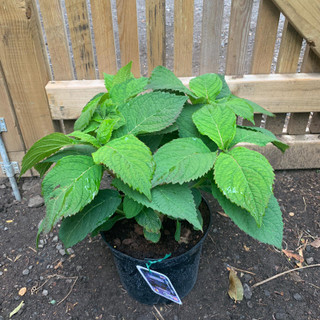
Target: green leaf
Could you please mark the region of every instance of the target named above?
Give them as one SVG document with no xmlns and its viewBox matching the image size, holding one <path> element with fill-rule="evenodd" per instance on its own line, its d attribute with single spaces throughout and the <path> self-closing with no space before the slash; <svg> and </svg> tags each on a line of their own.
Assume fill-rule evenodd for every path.
<svg viewBox="0 0 320 320">
<path fill-rule="evenodd" d="M 180 241 L 181 233 L 181 222 L 178 220 L 176 220 L 176 229 L 174 237 L 177 242 Z"/>
<path fill-rule="evenodd" d="M 146 89 L 161 90 L 170 90 L 175 91 L 193 96 L 193 93 L 188 89 L 184 86 L 180 79 L 177 78 L 173 72 L 166 68 L 162 66 L 157 66 L 152 72 L 151 76 L 150 77 L 148 85 L 147 83 Z"/>
<path fill-rule="evenodd" d="M 125 219 L 125 216 L 118 214 L 114 214 L 114 215 L 101 225 L 93 231 L 91 232 L 91 236 L 93 237 L 99 234 L 100 231 L 109 231 L 116 223 L 117 222 Z"/>
<path fill-rule="evenodd" d="M 235 136 L 236 130 L 236 117 L 230 109 L 223 107 L 219 105 L 214 106 L 210 105 L 206 105 L 192 115 L 192 119 L 200 133 L 207 136 L 217 144 L 220 149 L 226 149 Z"/>
<path fill-rule="evenodd" d="M 186 184 L 182 185 L 177 184 L 161 185 L 156 187 L 151 190 L 152 201 L 150 201 L 143 195 L 133 190 L 119 179 L 114 179 L 113 184 L 117 189 L 123 192 L 128 196 L 143 205 L 157 211 L 169 216 L 175 219 L 186 220 L 197 228 L 201 229 L 201 226 L 197 218 L 197 213 L 192 193 Z"/>
<path fill-rule="evenodd" d="M 159 147 L 164 135 L 156 134 L 158 135 L 149 134 L 151 135 L 143 135 L 139 136 L 139 139 L 148 146 L 152 153 L 154 153 Z"/>
<path fill-rule="evenodd" d="M 92 145 L 97 148 L 101 147 L 100 146 L 100 145 L 96 138 L 89 134 L 79 131 L 75 131 L 67 135 L 73 137 L 74 137 L 80 140 L 80 142 L 87 143 L 91 144 Z"/>
<path fill-rule="evenodd" d="M 60 159 L 48 174 L 47 174 L 42 183 L 42 191 L 46 206 L 46 216 L 43 225 L 44 231 L 47 232 L 57 223 L 60 218 L 70 216 L 75 214 L 84 208 L 84 206 L 91 202 L 98 192 L 102 174 L 102 167 L 94 163 L 91 157 L 79 155 L 80 156 L 70 156 Z"/>
<path fill-rule="evenodd" d="M 142 77 L 137 79 L 133 78 L 126 80 L 126 81 L 113 86 L 112 90 L 110 92 L 110 96 L 114 104 L 121 104 L 125 102 L 129 99 L 144 91 L 145 86 L 147 85 L 148 79 L 149 78 L 147 78 Z"/>
<path fill-rule="evenodd" d="M 260 241 L 261 242 L 273 245 L 280 249 L 282 248 L 283 229 L 282 214 L 280 208 L 276 199 L 273 195 L 271 196 L 264 215 L 262 222 L 261 227 L 258 227 L 254 218 L 250 214 L 249 212 L 233 203 L 224 196 L 215 183 L 212 183 L 212 193 L 219 203 L 225 212 L 239 228 L 245 232 L 252 237 Z"/>
<path fill-rule="evenodd" d="M 97 131 L 97 139 L 100 144 L 105 144 L 110 140 L 113 130 L 114 127 L 117 121 L 118 120 L 112 119 L 107 119 L 102 122 Z"/>
<path fill-rule="evenodd" d="M 178 126 L 179 137 L 183 138 L 188 137 L 196 137 L 201 139 L 211 151 L 216 151 L 218 147 L 215 143 L 206 136 L 201 135 L 197 128 L 196 127 L 192 119 L 192 115 L 202 107 L 205 106 L 201 104 L 195 105 L 193 105 L 186 103 L 179 116 L 176 121 L 176 122 Z"/>
<path fill-rule="evenodd" d="M 271 117 L 274 117 L 275 115 L 262 107 L 254 102 L 251 101 L 247 99 L 242 99 L 244 100 L 252 107 L 255 113 L 261 113 Z"/>
<path fill-rule="evenodd" d="M 258 128 L 256 129 L 253 127 L 237 127 L 236 133 L 235 137 L 230 146 L 231 147 L 239 143 L 243 142 L 252 143 L 260 146 L 264 146 L 268 144 L 268 143 L 272 143 L 276 146 L 283 152 L 289 147 L 289 146 L 283 143 L 275 137 L 272 133 L 267 130 L 262 128 Z M 264 131 L 268 132 L 266 133 L 262 132 Z"/>
<path fill-rule="evenodd" d="M 156 243 L 160 240 L 161 236 L 161 235 L 160 231 L 156 232 L 157 233 L 151 232 L 150 232 L 144 228 L 143 230 L 144 236 L 146 239 L 154 243 Z"/>
<path fill-rule="evenodd" d="M 127 219 L 130 219 L 136 216 L 140 213 L 143 208 L 143 205 L 135 201 L 127 196 L 125 196 L 123 200 L 123 210 Z"/>
<path fill-rule="evenodd" d="M 34 167 L 38 172 L 40 174 L 40 178 L 42 178 L 49 169 L 52 166 L 53 162 L 43 162 L 36 164 Z"/>
<path fill-rule="evenodd" d="M 153 133 L 153 135 L 155 135 L 162 134 L 160 135 L 171 133 L 178 130 L 178 126 L 175 121 L 173 124 L 168 127 L 167 127 L 164 129 Z"/>
<path fill-rule="evenodd" d="M 153 186 L 165 183 L 178 183 L 182 184 L 191 180 L 194 180 L 202 176 L 212 168 L 216 157 L 216 153 L 211 152 L 209 148 L 198 138 L 193 138 L 181 138 L 171 141 L 160 148 L 154 155 L 154 160 L 156 164 L 156 168 L 152 182 Z"/>
<path fill-rule="evenodd" d="M 36 164 L 47 157 L 53 154 L 63 147 L 67 145 L 71 145 L 75 143 L 75 141 L 61 133 L 52 133 L 42 138 L 35 143 L 29 150 L 24 157 L 22 161 L 22 167 L 20 175 L 21 176 L 28 170 L 32 168 Z"/>
<path fill-rule="evenodd" d="M 79 212 L 75 215 L 66 218 L 62 220 L 61 226 L 59 232 L 59 237 L 63 243 L 66 248 L 68 248 L 83 240 L 86 236 L 97 228 L 112 216 L 121 202 L 121 198 L 118 192 L 114 190 L 104 189 L 106 190 L 100 190 L 99 192 L 92 202 L 87 205 Z"/>
<path fill-rule="evenodd" d="M 90 121 L 87 127 L 82 132 L 86 133 L 90 133 L 96 130 L 100 125 L 100 123 L 95 121 Z"/>
<path fill-rule="evenodd" d="M 216 98 L 220 92 L 222 88 L 222 82 L 217 74 L 207 73 L 209 74 L 204 74 L 190 80 L 189 85 L 190 89 L 194 92 L 197 97 L 202 97 L 206 99 L 206 103 L 213 102 Z"/>
<path fill-rule="evenodd" d="M 129 63 L 120 69 L 119 69 L 117 73 L 114 77 L 113 79 L 112 86 L 113 87 L 118 84 L 122 83 L 132 78 L 134 78 L 133 74 L 131 73 L 132 61 L 129 62 Z"/>
<path fill-rule="evenodd" d="M 104 73 L 103 72 L 104 78 L 105 87 L 109 93 L 112 87 L 113 80 L 115 76 L 113 75 L 108 74 Z"/>
<path fill-rule="evenodd" d="M 141 226 L 149 232 L 155 233 L 159 231 L 161 228 L 162 223 L 159 217 L 155 211 L 150 208 L 148 208 L 144 207 L 140 213 L 135 217 L 135 219 L 140 226 Z"/>
<path fill-rule="evenodd" d="M 137 138 L 131 135 L 128 135 L 108 142 L 108 143 L 93 154 L 93 158 L 96 164 L 101 163 L 105 165 L 115 173 L 120 178 L 132 188 L 146 195 L 151 200 L 150 188 L 151 190 L 151 181 L 155 166 L 151 152 L 147 146 Z"/>
<path fill-rule="evenodd" d="M 220 92 L 216 98 L 216 99 L 220 99 L 228 97 L 231 95 L 231 92 L 228 85 L 225 80 L 225 76 L 220 74 L 218 74 L 219 77 L 222 82 L 222 88 Z"/>
<path fill-rule="evenodd" d="M 203 224 L 203 220 L 202 215 L 199 209 L 197 209 L 197 217 L 201 226 L 201 227 L 200 229 L 195 227 L 193 228 L 196 230 L 202 230 Z"/>
<path fill-rule="evenodd" d="M 43 163 L 45 162 L 49 162 L 53 163 L 56 162 L 62 158 L 68 156 L 72 155 L 73 156 L 80 155 L 84 155 L 91 156 L 91 154 L 97 150 L 96 148 L 90 145 L 71 145 L 73 146 L 63 148 L 63 149 L 57 152 L 43 161 Z"/>
<path fill-rule="evenodd" d="M 127 123 L 115 132 L 115 137 L 119 137 L 128 134 L 136 135 L 146 133 L 159 131 L 171 125 L 179 115 L 187 98 L 186 96 L 179 96 L 172 94 L 161 92 L 151 92 L 136 97 L 123 105 L 119 106 L 119 110 L 123 115 Z"/>
<path fill-rule="evenodd" d="M 99 93 L 91 99 L 83 109 L 81 114 L 80 116 L 76 121 L 74 125 L 74 130 L 77 131 L 81 131 L 85 129 L 89 124 L 98 105 L 101 98 L 104 94 L 105 93 Z"/>
<path fill-rule="evenodd" d="M 194 188 L 191 189 L 193 195 L 196 206 L 198 208 L 202 201 L 202 197 L 201 193 L 198 189 Z"/>
<path fill-rule="evenodd" d="M 214 178 L 217 184 L 225 196 L 234 203 L 250 212 L 256 221 L 257 225 L 261 226 L 263 217 L 270 198 L 272 194 L 272 188 L 274 177 L 274 173 L 272 168 L 267 159 L 259 153 L 242 147 L 237 147 L 226 153 L 220 153 L 215 163 L 214 170 Z"/>
<path fill-rule="evenodd" d="M 283 152 L 286 152 L 284 151 L 290 147 L 286 144 L 277 139 L 277 138 L 273 133 L 268 130 L 264 128 L 257 127 L 253 127 L 239 126 L 239 128 L 240 128 L 253 131 L 256 132 L 258 132 L 264 135 L 266 140 L 267 139 L 269 138 L 270 142 Z"/>
<path fill-rule="evenodd" d="M 225 106 L 229 108 L 237 115 L 245 119 L 246 119 L 254 124 L 254 114 L 253 109 L 244 99 L 238 98 L 231 98 L 233 99 L 229 99 L 225 104 Z"/>
</svg>

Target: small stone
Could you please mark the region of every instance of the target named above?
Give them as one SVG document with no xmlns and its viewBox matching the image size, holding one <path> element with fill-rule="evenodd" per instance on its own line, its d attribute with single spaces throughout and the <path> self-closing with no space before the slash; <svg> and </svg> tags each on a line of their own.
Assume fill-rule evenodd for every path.
<svg viewBox="0 0 320 320">
<path fill-rule="evenodd" d="M 244 297 L 248 300 L 250 300 L 252 296 L 252 291 L 249 285 L 245 283 L 243 286 L 243 291 Z"/>
<path fill-rule="evenodd" d="M 310 245 L 307 245 L 306 247 L 306 251 L 308 252 L 312 252 L 310 251 L 312 250 Z"/>
<path fill-rule="evenodd" d="M 69 248 L 67 249 L 66 250 L 68 254 L 73 254 L 74 252 L 75 251 L 71 248 Z"/>
<path fill-rule="evenodd" d="M 4 231 L 7 231 L 8 229 L 8 227 L 4 227 Z"/>
<path fill-rule="evenodd" d="M 66 249 L 60 249 L 59 252 L 63 257 L 66 253 L 65 250 Z"/>
<path fill-rule="evenodd" d="M 38 244 L 38 248 L 42 249 L 44 246 L 43 244 Z"/>
<path fill-rule="evenodd" d="M 51 231 L 49 234 L 50 239 L 51 238 L 53 237 L 53 233 Z"/>
<path fill-rule="evenodd" d="M 48 294 L 48 290 L 44 289 L 42 292 L 43 297 L 44 296 L 47 296 Z"/>
<path fill-rule="evenodd" d="M 28 268 L 30 271 L 33 267 L 33 265 L 30 265 Z"/>
<path fill-rule="evenodd" d="M 6 187 L 6 185 L 4 184 L 0 184 L 0 189 L 5 189 Z"/>
<path fill-rule="evenodd" d="M 303 299 L 301 295 L 299 293 L 295 293 L 293 296 L 293 298 L 297 301 L 301 301 Z"/>
<path fill-rule="evenodd" d="M 77 273 L 78 272 L 82 270 L 84 268 L 82 266 L 78 265 L 76 268 Z"/>
<path fill-rule="evenodd" d="M 1 272 L 0 270 L 0 276 L 4 275 L 3 274 L 2 270 Z"/>
<path fill-rule="evenodd" d="M 306 258 L 306 263 L 309 265 L 313 263 L 314 262 L 314 258 L 312 257 L 308 257 L 310 258 Z"/>
<path fill-rule="evenodd" d="M 133 243 L 135 241 L 133 239 L 127 238 L 128 239 L 124 239 L 122 242 L 123 245 L 129 245 Z"/>
<path fill-rule="evenodd" d="M 248 274 L 245 274 L 244 276 L 244 280 L 245 282 L 249 282 L 252 278 L 252 276 Z"/>
<path fill-rule="evenodd" d="M 41 276 L 39 278 L 40 281 L 44 280 L 44 278 L 45 277 Z"/>
<path fill-rule="evenodd" d="M 62 249 L 63 248 L 62 244 L 58 244 L 57 243 L 56 248 L 58 251 Z"/>
<path fill-rule="evenodd" d="M 36 208 L 41 207 L 44 203 L 44 199 L 39 195 L 37 195 L 31 198 L 30 199 L 28 203 L 28 207 L 32 208 Z"/>
<path fill-rule="evenodd" d="M 0 320 L 4 320 L 5 319 L 1 316 L 0 315 Z"/>
<path fill-rule="evenodd" d="M 286 320 L 287 318 L 286 314 L 282 312 L 279 312 L 275 314 L 275 316 L 276 320 Z"/>
<path fill-rule="evenodd" d="M 56 300 L 51 300 L 50 302 L 52 305 L 56 304 Z"/>
<path fill-rule="evenodd" d="M 250 301 L 248 301 L 247 304 L 248 308 L 252 309 L 253 307 L 253 303 Z"/>
<path fill-rule="evenodd" d="M 28 270 L 30 269 L 24 269 L 22 272 L 23 275 L 28 275 L 30 271 Z"/>
<path fill-rule="evenodd" d="M 57 235 L 53 237 L 52 241 L 54 242 L 58 242 L 58 236 Z"/>
<path fill-rule="evenodd" d="M 264 290 L 264 292 L 265 296 L 269 297 L 271 294 L 268 290 Z"/>
</svg>

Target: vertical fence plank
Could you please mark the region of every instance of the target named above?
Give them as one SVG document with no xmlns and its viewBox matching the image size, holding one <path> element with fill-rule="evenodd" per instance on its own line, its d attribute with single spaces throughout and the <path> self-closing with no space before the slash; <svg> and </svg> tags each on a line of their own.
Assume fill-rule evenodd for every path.
<svg viewBox="0 0 320 320">
<path fill-rule="evenodd" d="M 301 72 L 311 73 L 315 72 L 320 73 L 320 59 L 314 52 L 310 47 L 311 46 L 307 45 L 304 55 L 303 63 L 302 64 L 301 68 Z M 309 129 L 311 134 L 312 133 L 320 133 L 320 114 L 318 111 L 317 113 L 313 113 Z"/>
<path fill-rule="evenodd" d="M 71 41 L 72 42 L 73 54 L 77 78 L 80 80 L 83 79 L 95 79 L 96 77 L 92 43 L 91 39 L 87 7 L 86 0 L 66 0 L 65 2 L 69 25 Z"/>
<path fill-rule="evenodd" d="M 93 27 L 95 38 L 95 43 L 99 74 L 99 78 L 103 78 L 103 72 L 114 74 L 117 72 L 117 68 L 116 59 L 114 39 L 112 17 L 111 5 L 110 0 L 95 0 L 91 2 L 91 8 Z"/>
<path fill-rule="evenodd" d="M 48 62 L 44 56 L 42 38 L 37 9 L 34 1 L 26 1 L 26 8 L 21 7 L 21 2 L 16 0 L 8 1 L 0 0 L 0 14 L 1 18 L 0 31 L 0 58 L 10 94 L 26 148 L 30 148 L 35 141 L 47 134 L 53 132 L 53 126 L 49 110 L 47 98 L 45 90 L 45 86 L 49 80 L 49 73 Z"/>
<path fill-rule="evenodd" d="M 300 54 L 302 42 L 303 39 L 293 27 L 290 22 L 286 18 L 284 26 L 281 43 L 279 52 L 276 70 L 277 73 L 296 73 Z M 292 113 L 290 116 L 287 131 L 288 134 L 305 134 L 306 129 L 309 117 L 309 113 Z"/>
<path fill-rule="evenodd" d="M 270 73 L 272 63 L 274 54 L 274 49 L 277 36 L 277 32 L 280 13 L 279 9 L 275 6 L 271 0 L 261 0 L 260 4 L 258 17 L 256 30 L 254 47 L 251 68 L 251 74 L 257 74 Z"/>
<path fill-rule="evenodd" d="M 73 73 L 71 59 L 68 44 L 65 25 L 62 14 L 61 6 L 59 0 L 52 0 L 48 1 L 44 0 L 39 0 L 40 9 L 43 19 L 43 23 L 46 35 L 51 61 L 53 71 L 55 80 L 69 80 L 73 79 Z"/>
<path fill-rule="evenodd" d="M 0 117 L 3 117 L 5 119 L 7 130 L 7 132 L 3 132 L 2 136 L 5 145 L 8 152 L 15 151 L 24 151 L 24 145 L 20 134 L 19 125 L 16 118 L 12 104 L 12 103 L 6 82 L 4 77 L 3 70 L 0 62 L 0 108 L 1 112 L 0 113 Z M 11 160 L 14 161 L 14 159 Z"/>
<path fill-rule="evenodd" d="M 276 73 L 296 73 L 300 54 L 302 42 L 303 39 L 293 27 L 286 18 L 284 25 L 281 42 L 278 58 L 277 60 Z"/>
<path fill-rule="evenodd" d="M 120 51 L 121 61 L 122 67 L 131 61 L 133 61 L 132 70 L 133 74 L 137 77 L 141 75 L 140 66 L 139 45 L 138 38 L 137 17 L 136 0 L 116 0 L 117 9 L 117 13 L 119 33 Z"/>
<path fill-rule="evenodd" d="M 192 59 L 193 37 L 194 6 L 194 0 L 175 0 L 174 3 L 174 71 L 177 76 L 192 76 Z"/>
<path fill-rule="evenodd" d="M 226 74 L 231 75 L 241 75 L 245 73 L 246 69 L 246 64 L 247 48 L 250 26 L 251 14 L 252 10 L 253 0 L 233 0 L 232 2 L 229 32 L 228 46 L 226 64 Z"/>
<path fill-rule="evenodd" d="M 220 56 L 221 40 L 221 33 L 223 17 L 224 0 L 218 0 L 214 1 L 208 0 L 204 0 L 203 5 L 202 32 L 201 38 L 200 61 L 200 74 L 207 73 L 218 73 L 219 71 Z"/>
<path fill-rule="evenodd" d="M 147 35 L 147 45 L 148 67 L 148 74 L 150 75 L 152 71 L 156 66 L 161 65 L 165 66 L 166 52 L 166 41 L 165 34 L 166 36 L 165 0 L 146 0 L 146 13 Z"/>
</svg>

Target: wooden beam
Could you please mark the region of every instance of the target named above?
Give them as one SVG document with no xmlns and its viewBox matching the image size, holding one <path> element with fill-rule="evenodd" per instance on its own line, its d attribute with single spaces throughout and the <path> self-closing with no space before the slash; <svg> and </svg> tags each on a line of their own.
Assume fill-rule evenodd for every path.
<svg viewBox="0 0 320 320">
<path fill-rule="evenodd" d="M 275 113 L 288 112 L 312 112 L 320 111 L 320 106 L 319 102 L 320 98 L 320 74 L 279 74 L 257 75 L 246 75 L 239 78 L 230 76 L 225 78 L 233 94 L 253 101 L 270 111 Z M 102 80 L 87 80 L 75 81 L 61 81 L 49 82 L 46 87 L 50 107 L 52 116 L 54 120 L 65 119 L 74 119 L 78 118 L 84 105 L 97 93 L 106 91 Z M 191 78 L 180 78 L 187 86 Z"/>
<path fill-rule="evenodd" d="M 290 146 L 284 153 L 271 144 L 269 144 L 265 147 L 260 147 L 250 144 L 242 144 L 242 145 L 259 152 L 263 154 L 270 162 L 274 169 L 301 169 L 320 168 L 320 140 L 317 134 L 307 134 L 305 135 L 284 135 L 278 136 L 279 139 Z"/>
<path fill-rule="evenodd" d="M 320 56 L 320 23 L 319 25 L 320 17 L 320 2 L 313 0 L 308 1 L 304 0 L 272 0 L 278 7 L 294 27 L 301 35 L 310 44 L 317 55 Z"/>
</svg>

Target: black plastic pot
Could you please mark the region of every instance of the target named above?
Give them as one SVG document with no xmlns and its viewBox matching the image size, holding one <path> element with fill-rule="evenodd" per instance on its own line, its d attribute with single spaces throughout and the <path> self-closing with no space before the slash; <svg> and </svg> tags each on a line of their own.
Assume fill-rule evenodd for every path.
<svg viewBox="0 0 320 320">
<path fill-rule="evenodd" d="M 171 258 L 152 264 L 151 269 L 164 274 L 169 278 L 176 291 L 181 299 L 189 293 L 195 284 L 197 279 L 200 257 L 203 243 L 209 231 L 212 221 L 210 208 L 205 200 L 206 204 L 210 213 L 209 225 L 200 241 L 188 251 L 181 255 L 173 258 Z M 111 246 L 106 240 L 104 233 L 101 233 L 102 238 L 106 241 L 113 254 L 116 266 L 122 283 L 124 287 L 130 295 L 132 297 L 141 303 L 150 305 L 157 304 L 169 303 L 169 300 L 154 293 L 142 277 L 136 267 L 138 265 L 146 267 L 147 261 L 155 259 L 147 259 L 143 260 L 134 258 L 122 253 Z"/>
</svg>

